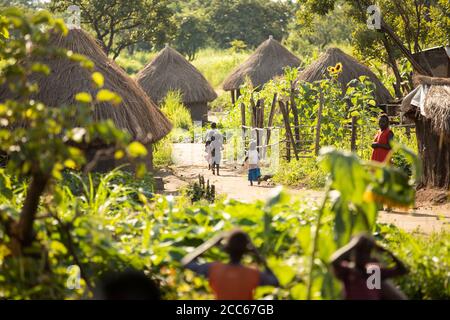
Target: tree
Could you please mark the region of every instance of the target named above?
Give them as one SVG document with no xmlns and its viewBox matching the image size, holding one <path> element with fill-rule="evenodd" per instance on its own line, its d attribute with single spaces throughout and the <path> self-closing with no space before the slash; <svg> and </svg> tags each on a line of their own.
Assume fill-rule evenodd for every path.
<svg viewBox="0 0 450 320">
<path fill-rule="evenodd" d="M 81 22 L 91 28 L 107 54 L 112 55 L 113 59 L 117 58 L 123 49 L 141 42 L 148 42 L 152 44 L 152 48 L 161 47 L 175 31 L 175 27 L 172 19 L 173 13 L 169 6 L 170 0 L 144 0 L 128 1 L 106 0 L 53 0 L 50 5 L 50 9 L 57 12 L 63 12 L 71 5 L 77 5 L 81 10 Z"/>
<path fill-rule="evenodd" d="M 179 52 L 187 56 L 190 61 L 194 60 L 198 50 L 204 46 L 208 38 L 205 20 L 198 15 L 192 12 L 190 13 L 178 14 L 176 20 L 179 21 L 179 27 L 174 41 L 175 47 Z"/>
<path fill-rule="evenodd" d="M 61 20 L 55 20 L 46 10 L 26 15 L 16 8 L 11 8 L 0 13 L 0 85 L 7 87 L 11 97 L 0 103 L 0 155 L 7 156 L 0 170 L 0 190 L 7 189 L 9 174 L 18 180 L 29 180 L 25 199 L 18 212 L 13 208 L 0 207 L 0 226 L 4 228 L 9 239 L 4 239 L 15 256 L 22 256 L 25 248 L 31 246 L 35 239 L 34 224 L 38 208 L 45 190 L 51 186 L 53 181 L 60 179 L 63 169 L 78 169 L 86 163 L 85 151 L 92 143 L 101 142 L 115 147 L 123 153 L 129 140 L 129 136 L 115 127 L 112 121 L 94 122 L 92 115 L 92 107 L 100 100 L 114 103 L 120 101 L 120 97 L 107 90 L 100 90 L 103 85 L 103 76 L 97 72 L 92 74 L 93 84 L 99 88 L 97 97 L 93 98 L 87 93 L 79 93 L 76 97 L 80 105 L 70 106 L 48 107 L 33 99 L 33 94 L 39 89 L 36 84 L 29 81 L 31 74 L 40 73 L 48 76 L 52 70 L 43 62 L 43 58 L 67 59 L 79 63 L 84 67 L 92 70 L 95 64 L 83 56 L 48 46 L 49 34 L 56 32 L 64 34 L 68 31 Z"/>
<path fill-rule="evenodd" d="M 354 35 L 354 43 L 362 56 L 374 57 L 390 66 L 396 78 L 395 90 L 397 95 L 401 97 L 400 84 L 403 79 L 398 65 L 400 57 L 405 57 L 416 71 L 423 74 L 431 74 L 426 66 L 421 66 L 412 55 L 412 52 L 416 52 L 428 46 L 445 45 L 448 41 L 448 30 L 450 30 L 450 9 L 447 1 L 438 0 L 434 1 L 424 0 L 383 0 L 376 2 L 381 10 L 381 27 L 378 32 L 368 29 L 366 24 L 368 19 L 367 8 L 372 5 L 372 1 L 362 0 L 307 0 L 300 10 L 300 16 L 305 17 L 305 20 L 311 19 L 310 15 L 326 15 L 338 4 L 345 3 L 348 7 L 345 13 L 347 17 L 351 19 L 355 26 Z"/>
<path fill-rule="evenodd" d="M 209 23 L 208 31 L 215 43 L 222 48 L 227 48 L 232 40 L 242 40 L 250 47 L 255 47 L 265 40 L 271 35 L 275 38 L 279 40 L 286 36 L 288 31 L 287 27 L 293 13 L 293 6 L 289 1 L 281 2 L 258 0 L 210 0 L 210 3 L 206 9 Z"/>
</svg>

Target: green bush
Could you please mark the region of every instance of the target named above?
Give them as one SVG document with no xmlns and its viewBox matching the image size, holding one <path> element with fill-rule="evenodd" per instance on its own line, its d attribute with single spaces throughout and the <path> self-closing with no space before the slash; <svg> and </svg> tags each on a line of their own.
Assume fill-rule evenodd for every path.
<svg viewBox="0 0 450 320">
<path fill-rule="evenodd" d="M 325 184 L 326 176 L 325 172 L 319 167 L 315 158 L 304 158 L 297 161 L 294 159 L 290 162 L 284 161 L 280 163 L 280 166 L 273 178 L 274 181 L 281 184 L 290 186 L 303 187 L 314 189 L 322 188 Z"/>
<path fill-rule="evenodd" d="M 164 138 L 153 145 L 153 164 L 156 168 L 161 167 L 166 167 L 172 164 L 172 152 L 173 150 L 171 137 L 170 136 Z"/>
<path fill-rule="evenodd" d="M 193 125 L 191 116 L 189 110 L 183 105 L 181 95 L 179 92 L 169 91 L 161 105 L 161 109 L 162 111 L 172 123 L 174 128 L 179 129 L 190 130 Z"/>
<path fill-rule="evenodd" d="M 432 233 L 431 235 L 411 234 L 403 231 L 391 225 L 383 225 L 378 228 L 384 243 L 393 251 L 395 255 L 405 263 L 409 270 L 409 272 L 407 276 L 396 279 L 396 282 L 410 299 L 450 299 L 450 232 Z"/>
</svg>

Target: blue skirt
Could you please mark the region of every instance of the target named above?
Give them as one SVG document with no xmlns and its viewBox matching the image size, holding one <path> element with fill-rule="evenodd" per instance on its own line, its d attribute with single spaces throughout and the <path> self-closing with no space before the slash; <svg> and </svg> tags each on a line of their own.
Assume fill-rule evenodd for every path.
<svg viewBox="0 0 450 320">
<path fill-rule="evenodd" d="M 258 181 L 258 178 L 262 176 L 261 175 L 260 168 L 256 168 L 252 169 L 249 169 L 248 174 L 248 180 L 251 181 Z"/>
</svg>

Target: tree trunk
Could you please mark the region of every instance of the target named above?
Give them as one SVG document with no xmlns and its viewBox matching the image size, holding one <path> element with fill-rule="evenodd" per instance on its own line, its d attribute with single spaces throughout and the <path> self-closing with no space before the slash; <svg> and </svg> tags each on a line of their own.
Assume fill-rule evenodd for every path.
<svg viewBox="0 0 450 320">
<path fill-rule="evenodd" d="M 403 95 L 401 91 L 401 83 L 402 81 L 399 69 L 396 61 L 394 56 L 392 47 L 385 35 L 383 35 L 382 40 L 388 56 L 389 64 L 390 65 L 395 77 L 396 81 L 394 85 L 394 89 L 396 97 L 399 98 L 403 97 Z"/>
<path fill-rule="evenodd" d="M 441 136 L 435 133 L 432 128 L 431 121 L 421 116 L 416 119 L 416 133 L 418 144 L 419 155 L 422 161 L 423 166 L 422 185 L 428 187 L 448 189 L 450 188 L 450 140 L 442 140 Z"/>
<path fill-rule="evenodd" d="M 27 193 L 21 213 L 17 228 L 16 235 L 22 247 L 30 245 L 33 239 L 33 226 L 39 203 L 41 197 L 47 185 L 49 179 L 48 176 L 38 174 L 32 176 L 31 182 L 27 190 Z"/>
</svg>

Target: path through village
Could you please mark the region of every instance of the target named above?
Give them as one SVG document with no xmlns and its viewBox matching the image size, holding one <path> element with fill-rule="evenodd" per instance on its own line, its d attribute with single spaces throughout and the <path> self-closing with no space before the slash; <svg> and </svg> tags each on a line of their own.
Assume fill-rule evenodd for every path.
<svg viewBox="0 0 450 320">
<path fill-rule="evenodd" d="M 177 194 L 180 189 L 195 181 L 199 175 L 203 175 L 210 183 L 215 185 L 217 193 L 238 200 L 245 202 L 251 202 L 257 200 L 266 200 L 277 186 L 269 181 L 263 181 L 260 186 L 250 186 L 247 180 L 246 171 L 238 164 L 224 164 L 220 171 L 220 176 L 214 175 L 208 170 L 206 162 L 203 157 L 204 153 L 204 145 L 200 143 L 180 143 L 174 144 L 173 157 L 175 165 L 169 168 L 160 170 L 158 174 L 163 178 L 165 194 Z M 379 222 L 392 223 L 407 231 L 412 232 L 430 233 L 444 229 L 450 231 L 450 204 L 439 205 L 435 205 L 425 202 L 419 202 L 417 208 L 412 209 L 407 212 L 381 212 L 379 218 Z M 291 188 L 284 189 L 293 196 L 302 198 L 309 202 L 319 202 L 322 198 L 325 192 L 318 190 L 314 190 Z"/>
</svg>

